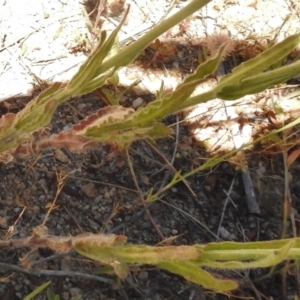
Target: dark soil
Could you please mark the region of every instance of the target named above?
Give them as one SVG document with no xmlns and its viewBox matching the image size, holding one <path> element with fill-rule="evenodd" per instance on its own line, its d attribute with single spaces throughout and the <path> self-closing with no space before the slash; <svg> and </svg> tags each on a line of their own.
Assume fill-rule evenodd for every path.
<svg viewBox="0 0 300 300">
<path fill-rule="evenodd" d="M 249 167 L 260 201 L 262 212 L 260 216 L 250 215 L 247 210 L 244 189 L 240 173 L 226 161 L 214 168 L 189 177 L 186 183 L 181 183 L 169 189 L 156 201 L 145 205 L 145 200 L 151 188 L 157 191 L 171 181 L 174 171 L 169 165 L 186 173 L 200 165 L 207 157 L 205 151 L 196 145 L 184 126 L 180 125 L 177 130 L 178 141 L 175 135 L 158 141 L 154 145 L 144 140 L 136 142 L 127 150 L 134 169 L 135 180 L 131 173 L 125 151 L 119 151 L 112 147 L 104 145 L 96 149 L 77 154 L 55 149 L 37 155 L 26 160 L 16 160 L 0 167 L 1 177 L 0 228 L 1 240 L 24 238 L 31 235 L 32 230 L 43 223 L 50 205 L 58 194 L 55 206 L 45 224 L 51 235 L 65 236 L 89 233 L 121 234 L 127 236 L 129 243 L 155 245 L 167 239 L 170 245 L 188 245 L 226 240 L 242 241 L 273 240 L 281 237 L 282 223 L 282 206 L 284 199 L 284 179 L 282 157 L 278 154 L 261 154 L 259 149 L 248 153 Z M 65 300 L 79 294 L 84 299 L 233 299 L 243 297 L 250 299 L 288 299 L 297 294 L 297 270 L 281 271 L 287 264 L 278 267 L 268 276 L 270 270 L 250 270 L 242 272 L 212 272 L 221 276 L 236 278 L 241 287 L 228 296 L 216 294 L 188 282 L 182 278 L 151 266 L 132 266 L 129 277 L 123 282 L 112 280 L 113 284 L 103 282 L 101 278 L 116 279 L 112 276 L 99 275 L 100 265 L 83 257 L 70 253 L 62 255 L 45 248 L 38 249 L 31 269 L 22 268 L 19 260 L 31 251 L 27 248 L 0 248 L 1 274 L 0 299 L 22 299 L 34 289 L 45 282 L 51 279 L 51 288 Z M 96 93 L 77 99 L 73 99 L 59 108 L 50 127 L 56 132 L 68 127 L 103 106 Z M 299 204 L 299 168 L 296 164 L 290 171 L 293 202 L 296 220 Z M 26 99 L 11 100 L 9 106 L 1 104 L 2 115 L 8 111 L 15 112 L 26 103 Z M 177 117 L 172 115 L 163 121 L 170 125 L 176 123 Z M 84 277 L 84 273 L 99 276 L 99 281 Z M 62 191 L 58 193 L 58 186 L 66 175 Z M 230 200 L 225 209 L 226 194 L 230 193 Z M 46 299 L 44 292 L 34 299 Z M 47 270 L 57 271 L 49 276 Z"/>
</svg>

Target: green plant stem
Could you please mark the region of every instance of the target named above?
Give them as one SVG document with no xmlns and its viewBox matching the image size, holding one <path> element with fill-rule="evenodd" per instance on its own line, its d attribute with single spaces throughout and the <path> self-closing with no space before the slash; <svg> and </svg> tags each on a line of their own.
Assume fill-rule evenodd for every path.
<svg viewBox="0 0 300 300">
<path fill-rule="evenodd" d="M 105 61 L 99 69 L 99 73 L 103 73 L 107 71 L 117 65 L 124 66 L 128 65 L 131 61 L 153 41 L 165 32 L 185 19 L 210 2 L 212 0 L 194 0 L 185 7 L 176 13 L 172 16 L 158 24 L 151 30 L 136 41 L 123 49 L 115 56 L 112 57 Z M 138 53 L 133 55 L 132 53 Z"/>
<path fill-rule="evenodd" d="M 294 239 L 283 239 L 279 240 L 258 242 L 240 243 L 233 242 L 213 243 L 208 244 L 200 247 L 203 252 L 201 256 L 201 260 L 211 260 L 228 261 L 232 260 L 239 261 L 251 259 L 260 259 L 274 253 L 285 246 L 290 242 L 293 242 L 293 244 L 287 255 L 286 259 L 300 259 L 300 238 L 296 238 Z"/>
<path fill-rule="evenodd" d="M 210 100 L 217 98 L 216 93 L 214 89 L 211 90 L 198 95 L 187 98 L 182 104 L 179 108 L 178 111 L 188 108 L 201 103 L 205 103 L 209 101 Z"/>
<path fill-rule="evenodd" d="M 201 256 L 198 262 L 203 262 L 203 265 L 209 265 L 209 261 L 240 261 L 257 260 L 265 258 L 270 255 L 274 254 L 276 251 L 276 249 L 261 249 L 257 249 L 241 250 L 217 250 L 205 251 Z M 285 259 L 293 259 L 299 260 L 300 256 L 300 249 L 296 248 L 292 248 Z"/>
</svg>

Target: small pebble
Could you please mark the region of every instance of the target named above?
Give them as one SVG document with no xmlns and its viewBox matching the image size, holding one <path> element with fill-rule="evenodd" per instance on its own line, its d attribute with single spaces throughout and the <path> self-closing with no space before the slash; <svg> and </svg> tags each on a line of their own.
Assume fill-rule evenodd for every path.
<svg viewBox="0 0 300 300">
<path fill-rule="evenodd" d="M 15 291 L 19 291 L 23 289 L 23 285 L 21 284 L 16 284 L 14 287 Z"/>
<path fill-rule="evenodd" d="M 127 101 L 129 99 L 125 96 L 122 96 L 119 101 L 121 103 L 123 103 Z"/>
<path fill-rule="evenodd" d="M 0 228 L 5 229 L 7 229 L 8 228 L 7 217 L 0 217 Z"/>
<path fill-rule="evenodd" d="M 62 299 L 67 300 L 71 299 L 70 298 L 70 296 L 69 292 L 66 291 L 62 293 Z"/>
<path fill-rule="evenodd" d="M 73 287 L 69 289 L 69 291 L 72 297 L 78 296 L 82 294 L 82 293 L 81 289 L 80 289 L 76 287 Z"/>
<path fill-rule="evenodd" d="M 82 192 L 88 197 L 92 198 L 93 197 L 97 196 L 97 190 L 94 184 L 95 183 L 90 182 L 86 184 L 81 187 Z"/>
<path fill-rule="evenodd" d="M 55 152 L 55 153 L 54 157 L 59 161 L 63 163 L 69 163 L 70 161 L 66 154 L 61 150 L 59 149 L 58 148 Z"/>
<path fill-rule="evenodd" d="M 81 110 L 85 108 L 86 106 L 86 104 L 84 103 L 79 103 L 78 105 L 78 109 Z"/>
<path fill-rule="evenodd" d="M 167 228 L 161 228 L 161 233 L 162 231 L 163 235 L 168 236 L 172 233 L 171 229 Z"/>
<path fill-rule="evenodd" d="M 67 131 L 68 130 L 72 127 L 72 124 L 68 124 L 63 127 L 63 131 Z"/>
<path fill-rule="evenodd" d="M 229 239 L 230 237 L 230 232 L 226 229 L 224 227 L 220 227 L 220 229 L 219 233 L 221 238 L 225 239 Z"/>
<path fill-rule="evenodd" d="M 104 195 L 105 200 L 106 199 L 110 199 L 111 197 L 110 193 L 108 192 L 107 191 Z"/>
<path fill-rule="evenodd" d="M 144 271 L 140 271 L 142 272 L 139 272 L 137 277 L 141 280 L 147 280 L 148 278 L 148 272 Z"/>
<path fill-rule="evenodd" d="M 99 195 L 95 197 L 97 198 L 94 199 L 94 203 L 97 204 L 99 204 L 103 199 L 103 195 Z"/>
<path fill-rule="evenodd" d="M 235 234 L 231 233 L 229 237 L 230 240 L 237 240 L 237 236 Z"/>
<path fill-rule="evenodd" d="M 86 206 L 83 206 L 82 210 L 85 212 L 90 210 L 90 206 L 88 205 L 84 205 Z"/>
<path fill-rule="evenodd" d="M 143 99 L 140 97 L 139 97 L 132 102 L 132 107 L 135 108 L 136 108 L 142 105 L 143 103 Z"/>
</svg>

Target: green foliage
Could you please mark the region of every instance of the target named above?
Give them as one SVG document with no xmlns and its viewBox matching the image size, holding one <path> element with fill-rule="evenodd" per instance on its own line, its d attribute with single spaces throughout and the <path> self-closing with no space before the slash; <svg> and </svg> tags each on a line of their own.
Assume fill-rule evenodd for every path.
<svg viewBox="0 0 300 300">
<path fill-rule="evenodd" d="M 282 83 L 295 76 L 300 73 L 300 62 L 298 61 L 271 71 L 266 71 L 272 64 L 281 60 L 289 54 L 300 42 L 300 33 L 291 36 L 279 43 L 273 46 L 256 57 L 244 63 L 233 69 L 231 73 L 222 77 L 218 85 L 210 91 L 187 99 L 181 106 L 181 108 L 186 108 L 199 103 L 203 103 L 214 98 L 220 98 L 226 100 L 234 100 L 246 95 L 252 94 L 264 91 L 265 89 L 274 85 Z"/>
<path fill-rule="evenodd" d="M 23 299 L 24 300 L 30 300 L 34 298 L 34 297 L 40 293 L 51 284 L 51 281 L 49 281 L 45 283 L 38 287 Z"/>
<path fill-rule="evenodd" d="M 68 252 L 74 250 L 80 254 L 101 263 L 111 268 L 102 269 L 102 271 L 111 273 L 112 270 L 120 279 L 125 279 L 128 274 L 131 265 L 150 264 L 182 276 L 188 280 L 219 292 L 225 292 L 238 288 L 238 283 L 235 279 L 219 278 L 212 274 L 214 270 L 222 270 L 226 269 L 235 270 L 266 267 L 271 267 L 276 265 L 285 260 L 294 260 L 299 261 L 300 255 L 300 238 L 294 238 L 263 242 L 252 242 L 246 243 L 228 242 L 210 243 L 206 245 L 176 246 L 151 246 L 126 244 L 127 238 L 121 235 L 87 234 L 74 237 L 54 237 L 47 235 L 47 231 L 35 230 L 33 234 L 27 241 L 31 248 L 38 246 L 48 247 L 54 251 L 61 252 Z M 35 295 L 47 287 L 49 282 L 36 289 L 31 295 Z M 30 260 L 25 263 L 30 265 Z M 16 240 L 16 244 L 20 243 Z"/>
<path fill-rule="evenodd" d="M 155 26 L 146 34 L 130 45 L 115 51 L 115 43 L 117 35 L 126 17 L 127 12 L 117 28 L 108 37 L 105 31 L 101 33 L 99 45 L 66 86 L 56 83 L 33 100 L 19 113 L 15 115 L 4 116 L 0 121 L 0 160 L 7 162 L 19 155 L 23 157 L 32 153 L 32 149 L 39 151 L 47 147 L 63 147 L 72 150 L 94 147 L 96 142 L 117 144 L 121 147 L 125 147 L 137 139 L 144 138 L 156 139 L 170 134 L 172 130 L 157 122 L 170 114 L 198 103 L 205 102 L 213 98 L 230 99 L 236 99 L 245 95 L 262 91 L 272 85 L 281 83 L 294 76 L 300 72 L 300 62 L 295 62 L 289 65 L 274 70 L 263 72 L 276 62 L 281 60 L 300 42 L 300 34 L 296 34 L 275 45 L 255 58 L 242 64 L 234 69 L 231 74 L 224 76 L 216 87 L 205 93 L 191 97 L 196 87 L 215 71 L 226 49 L 226 44 L 221 45 L 215 56 L 204 62 L 172 92 L 168 93 L 160 92 L 155 100 L 147 106 L 136 111 L 128 109 L 120 115 L 121 109 L 116 104 L 116 99 L 109 97 L 114 106 L 114 110 L 101 110 L 72 127 L 68 134 L 76 143 L 67 140 L 65 132 L 59 135 L 36 140 L 32 135 L 35 131 L 39 131 L 49 123 L 58 105 L 76 95 L 88 93 L 104 85 L 108 79 L 113 83 L 117 77 L 118 69 L 128 64 L 152 41 L 164 32 L 209 2 L 209 1 L 193 0 L 185 8 Z M 34 147 L 30 146 L 34 142 Z"/>
<path fill-rule="evenodd" d="M 260 92 L 273 85 L 279 84 L 300 73 L 300 61 L 269 71 L 265 71 L 277 62 L 282 60 L 300 41 L 300 33 L 291 36 L 256 57 L 242 64 L 220 80 L 219 84 L 207 92 L 195 96 L 191 96 L 197 86 L 216 70 L 226 48 L 226 44 L 221 45 L 215 56 L 202 63 L 199 67 L 170 93 L 161 90 L 154 101 L 147 106 L 136 111 L 118 106 L 114 98 L 110 98 L 114 106 L 102 109 L 73 126 L 70 130 L 49 136 L 42 130 L 50 121 L 58 105 L 74 96 L 88 93 L 104 85 L 108 81 L 116 81 L 118 69 L 129 64 L 150 43 L 164 32 L 180 22 L 209 2 L 209 0 L 193 0 L 183 9 L 166 20 L 156 25 L 146 34 L 130 45 L 125 47 L 117 52 L 113 50 L 117 35 L 126 17 L 108 37 L 105 31 L 101 33 L 99 45 L 66 86 L 56 83 L 35 98 L 18 114 L 7 114 L 0 119 L 0 160 L 7 162 L 20 155 L 25 156 L 48 147 L 61 147 L 76 151 L 95 146 L 99 143 L 115 143 L 124 148 L 134 141 L 141 138 L 154 139 L 171 134 L 171 129 L 158 122 L 163 118 L 184 108 L 216 98 L 233 100 L 248 94 Z M 237 282 L 231 279 L 219 279 L 203 268 L 222 269 L 242 269 L 274 266 L 286 259 L 300 260 L 300 239 L 293 239 L 267 242 L 247 243 L 239 243 L 227 242 L 204 245 L 155 247 L 125 244 L 125 237 L 90 235 L 85 237 L 55 239 L 49 236 L 45 237 L 39 242 L 50 248 L 56 245 L 53 250 L 62 252 L 72 249 L 85 256 L 110 266 L 119 277 L 123 279 L 127 276 L 131 264 L 151 264 L 180 275 L 190 281 L 218 291 L 224 292 L 237 288 Z M 217 164 L 234 153 L 229 153 L 222 157 L 215 157 L 188 174 L 182 176 L 179 171 L 170 183 L 159 193 L 194 173 Z M 29 300 L 50 285 L 49 281 L 36 289 L 24 299 Z M 61 298 L 48 289 L 47 296 L 49 300 Z M 38 245 L 38 235 L 28 240 L 31 246 Z M 150 193 L 148 201 L 156 200 L 160 195 Z M 278 129 L 274 134 L 284 129 Z"/>
<path fill-rule="evenodd" d="M 251 242 L 247 243 L 227 242 L 211 243 L 204 245 L 198 244 L 189 246 L 185 245 L 179 246 L 151 246 L 126 244 L 127 240 L 125 236 L 112 234 L 108 235 L 100 234 L 82 234 L 78 236 L 55 237 L 48 235 L 45 227 L 35 229 L 31 237 L 22 240 L 23 246 L 28 246 L 35 250 L 38 247 L 47 247 L 57 252 L 67 252 L 75 250 L 80 254 L 103 264 L 110 268 L 102 269 L 102 272 L 107 272 L 116 274 L 121 280 L 125 279 L 129 272 L 132 265 L 150 264 L 182 276 L 189 281 L 219 292 L 226 292 L 238 288 L 238 282 L 233 279 L 222 278 L 214 276 L 214 270 L 237 270 L 275 266 L 285 260 L 292 260 L 299 261 L 300 257 L 300 238 L 295 238 L 261 242 Z M 51 282 L 47 282 L 35 290 L 24 299 L 30 300 L 48 286 Z M 53 292 L 48 290 L 49 299 L 60 299 Z M 16 240 L 12 240 L 9 245 L 20 245 L 20 241 Z M 31 258 L 27 257 L 26 266 L 31 266 Z"/>
<path fill-rule="evenodd" d="M 155 26 L 146 34 L 133 43 L 118 52 L 114 51 L 114 46 L 115 40 L 128 12 L 127 11 L 122 21 L 116 29 L 107 37 L 106 32 L 101 32 L 100 41 L 97 47 L 86 62 L 81 66 L 79 70 L 66 86 L 62 87 L 61 84 L 56 83 L 33 100 L 19 113 L 15 115 L 12 113 L 9 119 L 5 116 L 0 120 L 0 161 L 7 162 L 11 160 L 15 157 L 22 151 L 22 156 L 29 151 L 17 147 L 25 142 L 30 144 L 33 140 L 32 133 L 48 125 L 58 105 L 74 96 L 88 93 L 104 85 L 107 80 L 115 81 L 116 75 L 116 71 L 121 67 L 127 65 L 137 56 L 154 40 L 167 30 L 171 28 L 202 7 L 210 1 L 208 0 L 194 0 L 183 9 L 169 18 L 161 22 Z M 89 132 L 80 131 L 81 135 L 102 142 L 116 143 L 122 146 L 128 144 L 137 138 L 147 138 L 145 137 L 156 138 L 170 134 L 170 131 L 165 128 L 162 134 L 158 134 L 156 122 L 149 124 L 148 128 L 136 128 L 140 121 L 139 118 L 133 118 L 133 121 L 123 120 L 117 122 L 112 111 L 111 116 L 107 115 L 109 126 L 99 128 L 99 121 L 95 126 L 94 131 L 90 126 L 86 128 Z M 46 143 L 44 141 L 43 146 L 35 145 L 35 150 L 40 150 L 40 147 L 45 147 Z M 184 97 L 189 94 L 177 91 L 178 95 Z M 52 140 L 49 144 L 55 147 L 59 143 L 56 143 Z M 115 130 L 119 130 L 121 125 L 123 131 L 116 134 Z M 72 146 L 64 142 L 63 146 L 67 148 Z M 157 116 L 153 116 L 151 121 L 157 121 Z M 81 127 L 86 122 L 82 122 L 79 127 Z M 104 132 L 106 133 L 101 137 L 99 136 Z M 127 133 L 128 129 L 132 134 Z M 164 116 L 168 114 L 166 110 Z M 2 126 L 5 130 L 1 131 Z M 72 134 L 78 134 L 73 131 Z M 161 129 L 163 125 L 159 125 Z M 98 135 L 95 131 L 99 131 Z M 86 140 L 82 139 L 86 143 Z"/>
<path fill-rule="evenodd" d="M 300 238 L 275 241 L 245 243 L 227 242 L 211 243 L 207 245 L 179 246 L 172 246 L 156 247 L 141 245 L 110 244 L 106 245 L 95 236 L 95 239 L 91 239 L 78 240 L 73 244 L 76 251 L 85 256 L 100 262 L 111 266 L 114 270 L 115 274 L 124 279 L 129 271 L 128 264 L 150 264 L 155 265 L 161 268 L 182 276 L 188 280 L 219 292 L 224 292 L 236 289 L 239 285 L 235 280 L 229 279 L 218 279 L 209 272 L 202 268 L 207 266 L 211 269 L 225 269 L 236 270 L 274 266 L 287 259 L 293 259 L 298 260 L 300 257 Z"/>
<path fill-rule="evenodd" d="M 197 264 L 186 261 L 175 262 L 165 261 L 167 262 L 162 262 L 158 264 L 159 267 L 173 273 L 183 276 L 187 280 L 193 282 L 202 286 L 205 288 L 220 292 L 225 292 L 237 289 L 239 285 L 235 281 L 227 279 L 220 279 L 215 277 L 210 273 L 199 267 Z"/>
<path fill-rule="evenodd" d="M 34 297 L 41 293 L 41 292 L 51 284 L 51 281 L 49 281 L 45 283 L 36 288 L 36 289 L 24 298 L 23 300 L 29 300 L 34 299 Z M 59 300 L 61 299 L 59 295 L 55 294 L 52 290 L 53 289 L 48 288 L 46 293 L 47 297 L 47 300 Z M 71 298 L 70 300 L 79 300 L 83 298 L 79 295 Z"/>
<path fill-rule="evenodd" d="M 47 290 L 47 296 L 48 300 L 60 300 L 60 296 L 55 294 L 49 287 Z"/>
</svg>

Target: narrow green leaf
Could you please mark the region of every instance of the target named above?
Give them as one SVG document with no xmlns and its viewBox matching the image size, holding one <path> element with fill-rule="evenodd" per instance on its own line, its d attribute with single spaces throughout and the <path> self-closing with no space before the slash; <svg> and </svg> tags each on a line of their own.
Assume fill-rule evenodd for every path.
<svg viewBox="0 0 300 300">
<path fill-rule="evenodd" d="M 183 180 L 185 179 L 181 176 L 181 170 L 177 171 L 179 172 L 176 172 L 171 181 L 172 182 L 170 182 L 156 193 L 157 194 L 152 194 L 153 190 L 152 188 L 151 191 L 151 192 L 147 198 L 146 202 L 152 202 L 157 200 L 158 198 L 159 200 L 159 195 L 170 188 Z"/>
<path fill-rule="evenodd" d="M 79 89 L 77 93 L 80 94 L 84 94 L 81 91 L 81 87 L 87 84 L 101 74 L 106 73 L 108 70 L 101 72 L 100 69 L 102 63 L 105 58 L 107 58 L 113 46 L 118 33 L 125 20 L 128 13 L 128 8 L 121 21 L 117 27 L 116 27 L 106 40 L 106 33 L 104 32 L 101 33 L 101 41 L 99 45 L 89 59 L 82 65 L 77 73 L 68 84 L 67 88 L 76 90 Z M 112 66 L 112 68 L 116 69 L 116 66 Z"/>
<path fill-rule="evenodd" d="M 60 296 L 55 294 L 52 290 L 53 289 L 48 288 L 47 291 L 47 296 L 48 300 L 60 300 Z"/>
<path fill-rule="evenodd" d="M 217 97 L 226 100 L 234 100 L 242 97 L 246 95 L 257 93 L 263 91 L 269 87 L 275 85 L 285 82 L 289 79 L 296 76 L 300 73 L 300 61 L 291 64 L 280 68 L 275 70 L 270 71 L 250 77 L 243 79 L 240 84 L 232 86 L 225 86 L 221 91 L 217 93 Z"/>
<path fill-rule="evenodd" d="M 295 244 L 294 247 L 300 249 L 300 238 L 293 238 L 291 239 L 285 239 L 268 241 L 250 242 L 245 243 L 239 242 L 232 242 L 230 241 L 218 243 L 211 243 L 204 245 L 199 245 L 199 246 L 205 253 L 208 249 L 210 251 L 213 250 L 243 250 L 264 249 L 275 250 L 283 247 L 292 240 Z"/>
<path fill-rule="evenodd" d="M 90 81 L 85 84 L 81 84 L 83 85 L 79 88 L 78 88 L 77 92 L 82 95 L 89 93 L 104 85 L 106 81 L 112 77 L 115 73 L 115 69 L 113 69 L 111 70 L 105 74 L 102 75 Z"/>
<path fill-rule="evenodd" d="M 30 106 L 31 110 L 35 108 L 37 106 L 44 104 L 48 100 L 54 97 L 54 94 L 58 92 L 60 90 L 62 83 L 58 83 L 56 82 L 48 88 L 42 92 L 34 99 L 29 102 L 25 107 Z"/>
<path fill-rule="evenodd" d="M 205 103 L 209 101 L 210 100 L 215 99 L 216 97 L 217 90 L 215 89 L 210 89 L 212 90 L 199 94 L 199 95 L 187 98 L 180 106 L 180 110 L 182 110 L 201 103 Z"/>
<path fill-rule="evenodd" d="M 118 25 L 110 34 L 107 39 L 103 44 L 101 48 L 101 51 L 95 56 L 94 61 L 92 59 L 89 64 L 93 66 L 94 64 L 98 67 L 94 69 L 93 77 L 95 78 L 100 74 L 102 73 L 98 71 L 100 70 L 101 64 L 99 64 L 99 60 L 102 63 L 103 60 L 106 59 L 109 53 L 113 48 L 115 41 L 120 30 L 125 21 L 126 18 L 129 12 L 129 7 L 128 7 L 122 19 Z M 114 66 L 115 69 L 118 66 Z"/>
<path fill-rule="evenodd" d="M 195 263 L 187 262 L 179 261 L 181 262 L 175 262 L 165 261 L 167 262 L 162 262 L 158 264 L 158 268 L 159 267 L 173 273 L 178 274 L 184 277 L 188 281 L 201 285 L 205 288 L 214 290 L 220 292 L 224 292 L 233 290 L 238 288 L 238 284 L 235 281 L 227 279 L 218 279 L 214 277 L 208 272 L 200 268 Z"/>
<path fill-rule="evenodd" d="M 213 268 L 227 269 L 234 270 L 232 269 L 264 268 L 274 266 L 278 264 L 287 259 L 290 249 L 294 246 L 295 242 L 290 240 L 286 245 L 276 250 L 273 250 L 268 256 L 268 254 L 263 258 L 255 260 L 251 262 L 246 262 L 233 260 L 224 262 L 216 261 L 220 258 L 216 257 L 214 261 L 204 260 L 201 266 L 205 266 Z M 245 256 L 244 260 L 250 260 L 250 257 Z M 264 251 L 258 249 L 262 252 Z"/>
<path fill-rule="evenodd" d="M 256 57 L 248 61 L 243 63 L 232 71 L 233 72 L 222 77 L 219 84 L 210 91 L 187 99 L 181 106 L 181 109 L 183 109 L 199 103 L 203 103 L 218 96 L 223 99 L 233 100 L 248 94 L 259 92 L 272 85 L 280 83 L 294 77 L 299 71 L 299 62 L 296 62 L 288 66 L 285 66 L 277 70 L 274 70 L 266 73 L 260 74 L 263 70 L 267 69 L 270 65 L 286 56 L 300 41 L 300 33 L 291 36 L 262 53 Z M 240 91 L 244 88 L 243 92 Z"/>
<path fill-rule="evenodd" d="M 144 108 L 138 111 L 133 115 L 131 116 L 131 120 L 134 127 L 145 126 L 151 124 L 155 121 L 161 119 L 175 111 L 179 110 L 180 104 L 184 102 L 192 93 L 197 85 L 206 79 L 199 79 L 185 84 L 177 87 L 174 92 L 165 96 L 161 99 L 156 100 L 150 103 Z"/>
<path fill-rule="evenodd" d="M 196 245 L 195 247 L 203 251 L 203 252 L 199 260 L 200 263 L 205 263 L 205 261 L 236 261 L 255 260 L 264 259 L 269 256 L 273 255 L 279 249 L 285 249 L 284 247 L 291 242 L 293 242 L 292 248 L 288 251 L 286 259 L 300 259 L 300 238 L 294 238 L 292 239 L 286 239 L 271 241 L 258 242 L 240 243 L 230 242 L 214 243 L 210 243 L 206 245 Z"/>
<path fill-rule="evenodd" d="M 199 257 L 202 252 L 193 246 L 174 246 L 156 247 L 141 245 L 127 245 L 110 247 L 106 246 L 102 246 L 90 243 L 88 242 L 81 243 L 75 246 L 75 250 L 81 254 L 85 256 L 98 261 L 102 263 L 109 264 L 116 262 L 126 263 L 149 264 L 156 264 L 163 261 L 184 260 L 193 260 Z"/>
<path fill-rule="evenodd" d="M 32 132 L 49 124 L 58 104 L 56 99 L 51 99 L 44 104 L 39 106 L 34 109 L 29 110 L 30 107 L 25 107 L 17 116 L 14 122 L 15 129 L 21 133 Z"/>
<path fill-rule="evenodd" d="M 101 90 L 104 94 L 109 102 L 109 104 L 113 106 L 115 105 L 119 105 L 119 104 L 118 100 L 114 97 L 108 88 L 102 88 Z"/>
<path fill-rule="evenodd" d="M 193 0 L 182 9 L 170 17 L 156 25 L 148 32 L 141 37 L 139 39 L 123 49 L 120 50 L 118 54 L 106 60 L 101 66 L 98 73 L 103 73 L 109 70 L 113 67 L 119 67 L 126 66 L 136 58 L 149 44 L 165 32 L 185 19 L 203 7 L 212 0 Z"/>
<path fill-rule="evenodd" d="M 231 85 L 236 85 L 244 79 L 255 75 L 260 73 L 265 70 L 271 65 L 285 57 L 299 44 L 300 40 L 300 33 L 289 36 L 289 37 L 284 40 L 258 55 L 258 56 L 248 61 L 243 63 L 231 71 L 233 72 L 222 77 L 218 86 L 220 92 L 224 87 Z"/>
<path fill-rule="evenodd" d="M 226 44 L 223 44 L 218 50 L 215 55 L 199 65 L 194 73 L 186 77 L 182 83 L 179 85 L 184 85 L 187 83 L 201 79 L 206 77 L 211 74 L 215 72 L 223 56 L 226 46 Z"/>
<path fill-rule="evenodd" d="M 51 281 L 48 281 L 37 288 L 24 298 L 23 300 L 30 300 L 34 298 L 34 297 L 40 293 L 51 284 Z"/>
<path fill-rule="evenodd" d="M 100 65 L 103 62 L 100 60 L 96 60 L 95 58 L 97 55 L 100 56 L 102 50 L 102 46 L 106 37 L 106 32 L 102 30 L 99 43 L 97 47 L 94 51 L 89 57 L 86 61 L 86 62 L 81 65 L 78 71 L 72 78 L 68 84 L 66 88 L 66 89 L 71 90 L 75 90 L 82 85 L 82 84 L 87 83 L 92 79 L 93 79 L 93 71 L 91 67 L 90 66 L 92 63 Z M 107 52 L 106 55 L 108 54 Z"/>
<path fill-rule="evenodd" d="M 132 143 L 134 141 L 140 139 L 147 139 L 145 138 L 155 139 L 164 137 L 168 136 L 172 133 L 172 129 L 160 123 L 157 123 L 150 127 L 129 129 L 125 130 L 122 129 L 122 123 L 118 123 L 120 130 L 111 130 L 111 128 L 116 126 L 105 125 L 98 127 L 89 127 L 83 135 L 99 142 L 103 142 L 114 143 L 118 144 L 121 148 Z"/>
<path fill-rule="evenodd" d="M 199 66 L 197 68 L 194 74 L 187 76 L 185 80 L 180 84 L 177 87 L 172 93 L 163 95 L 163 97 L 152 102 L 147 105 L 147 107 L 140 110 L 130 117 L 134 125 L 132 126 L 146 126 L 152 123 L 156 120 L 160 119 L 172 113 L 180 110 L 180 107 L 185 101 L 193 92 L 198 85 L 204 81 L 205 81 L 205 77 L 215 71 L 222 57 L 226 45 L 222 45 L 216 55 L 210 59 Z"/>
</svg>

